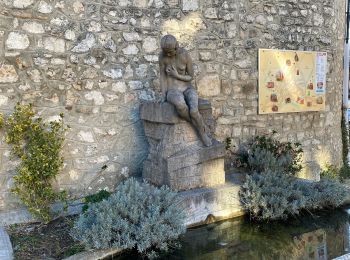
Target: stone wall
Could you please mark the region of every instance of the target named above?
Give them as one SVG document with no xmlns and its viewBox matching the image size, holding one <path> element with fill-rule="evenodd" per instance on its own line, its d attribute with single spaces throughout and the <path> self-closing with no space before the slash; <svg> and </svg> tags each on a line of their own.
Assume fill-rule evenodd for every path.
<svg viewBox="0 0 350 260">
<path fill-rule="evenodd" d="M 319 168 L 326 162 L 340 164 L 342 147 L 340 129 L 342 85 L 342 65 L 345 0 L 274 0 L 266 1 L 244 0 L 133 0 L 0 0 L 0 110 L 6 113 L 11 112 L 16 101 L 32 102 L 43 118 L 52 119 L 62 111 L 65 115 L 65 122 L 71 126 L 64 149 L 65 166 L 57 181 L 59 187 L 69 190 L 73 196 L 80 196 L 106 187 L 110 189 L 124 177 L 140 174 L 141 165 L 147 154 L 147 146 L 138 112 L 140 100 L 153 100 L 159 92 L 158 68 L 159 39 L 163 33 L 171 33 L 177 36 L 181 45 L 189 50 L 194 60 L 196 76 L 195 84 L 201 96 L 209 99 L 212 103 L 217 124 L 216 136 L 220 141 L 232 136 L 236 149 L 251 136 L 276 130 L 280 139 L 301 142 L 305 151 L 305 176 L 315 177 Z M 259 48 L 269 48 L 328 51 L 329 64 L 326 111 L 273 115 L 257 115 L 257 56 Z M 9 150 L 2 139 L 0 148 L 1 160 L 0 183 L 0 211 L 18 207 L 18 202 L 9 191 L 16 162 L 11 161 Z"/>
</svg>

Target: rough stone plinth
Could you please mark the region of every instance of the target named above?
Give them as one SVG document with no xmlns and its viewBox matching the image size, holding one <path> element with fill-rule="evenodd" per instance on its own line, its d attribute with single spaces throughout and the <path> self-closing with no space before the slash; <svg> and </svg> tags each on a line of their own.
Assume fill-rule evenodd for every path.
<svg viewBox="0 0 350 260">
<path fill-rule="evenodd" d="M 224 160 L 225 152 L 224 145 L 213 139 L 213 145 L 209 147 L 205 147 L 199 138 L 197 132 L 191 124 L 179 117 L 173 105 L 166 103 L 159 103 L 149 102 L 141 105 L 141 118 L 144 124 L 145 134 L 150 145 L 149 155 L 143 166 L 143 178 L 156 185 L 167 185 L 172 188 L 178 190 L 186 190 L 195 188 L 216 186 L 225 183 Z M 199 105 L 199 109 L 210 130 L 214 131 L 215 126 L 211 114 L 211 110 L 210 103 L 200 99 Z"/>
</svg>

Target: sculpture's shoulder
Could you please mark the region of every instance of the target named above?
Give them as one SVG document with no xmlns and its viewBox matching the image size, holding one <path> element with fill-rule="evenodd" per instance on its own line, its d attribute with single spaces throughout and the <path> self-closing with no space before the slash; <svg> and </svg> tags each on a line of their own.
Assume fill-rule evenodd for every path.
<svg viewBox="0 0 350 260">
<path fill-rule="evenodd" d="M 163 61 L 165 57 L 162 51 L 161 51 L 158 56 L 158 60 L 160 63 L 163 62 Z"/>
<path fill-rule="evenodd" d="M 177 55 L 182 57 L 185 58 L 190 58 L 190 54 L 189 53 L 186 49 L 179 47 L 177 51 Z"/>
</svg>

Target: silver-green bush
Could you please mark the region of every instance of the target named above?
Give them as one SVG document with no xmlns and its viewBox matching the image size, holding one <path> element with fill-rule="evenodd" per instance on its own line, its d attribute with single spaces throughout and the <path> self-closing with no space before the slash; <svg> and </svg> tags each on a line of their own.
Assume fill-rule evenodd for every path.
<svg viewBox="0 0 350 260">
<path fill-rule="evenodd" d="M 184 214 L 176 198 L 176 193 L 171 191 L 168 187 L 157 188 L 145 182 L 140 183 L 133 178 L 126 181 L 117 187 L 116 193 L 112 194 L 108 199 L 101 202 L 89 205 L 88 210 L 78 218 L 71 232 L 73 238 L 80 241 L 88 248 L 104 249 L 113 247 L 124 249 L 137 249 L 138 253 L 145 254 L 150 258 L 155 256 L 158 250 L 167 251 L 175 242 L 178 237 L 185 232 L 184 219 Z"/>
<path fill-rule="evenodd" d="M 293 159 L 291 155 L 287 153 L 286 154 L 282 154 L 278 157 L 277 157 L 270 151 L 266 149 L 258 147 L 257 147 L 253 149 L 248 153 L 248 164 L 251 170 L 254 171 L 260 172 L 267 171 L 283 171 L 287 172 L 289 166 L 290 168 L 293 163 Z"/>
<path fill-rule="evenodd" d="M 303 151 L 300 143 L 282 142 L 274 138 L 273 135 L 277 132 L 273 132 L 272 135 L 268 135 L 256 136 L 249 142 L 240 149 L 239 157 L 237 160 L 237 166 L 248 168 L 251 172 L 274 171 L 285 172 L 283 173 L 294 175 L 302 169 L 301 159 Z"/>
<path fill-rule="evenodd" d="M 338 180 L 326 179 L 321 180 L 321 181 L 313 183 L 305 183 L 301 184 L 303 193 L 306 199 L 306 209 L 310 210 L 314 210 L 326 208 L 333 208 L 341 206 L 345 202 L 347 195 L 347 191 L 345 187 Z"/>
<path fill-rule="evenodd" d="M 292 215 L 297 215 L 303 210 L 315 210 L 325 208 L 331 208 L 338 207 L 345 202 L 347 192 L 345 188 L 340 182 L 332 180 L 323 180 L 313 183 L 300 181 L 293 177 L 288 175 L 270 171 L 255 174 L 248 175 L 246 181 L 243 185 L 240 192 L 240 198 L 243 206 L 250 214 L 253 219 L 265 221 L 270 220 L 285 219 Z"/>
<path fill-rule="evenodd" d="M 267 172 L 263 173 L 256 173 L 247 176 L 246 181 L 241 187 L 240 196 L 241 202 L 243 206 L 250 214 L 252 218 L 259 220 L 269 220 L 284 219 L 291 215 L 295 215 L 299 214 L 300 209 L 305 206 L 306 202 L 302 192 L 298 186 L 293 180 L 291 176 L 283 174 L 278 174 L 275 172 Z"/>
</svg>

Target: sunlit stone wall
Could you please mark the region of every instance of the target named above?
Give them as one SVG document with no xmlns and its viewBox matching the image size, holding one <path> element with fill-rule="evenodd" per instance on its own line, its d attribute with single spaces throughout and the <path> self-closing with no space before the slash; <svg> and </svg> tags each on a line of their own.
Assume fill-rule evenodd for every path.
<svg viewBox="0 0 350 260">
<path fill-rule="evenodd" d="M 58 186 L 67 190 L 74 196 L 81 196 L 105 188 L 111 189 L 123 178 L 133 175 L 140 175 L 140 167 L 147 154 L 147 144 L 139 118 L 138 109 L 141 100 L 153 100 L 159 92 L 158 66 L 159 41 L 162 34 L 171 33 L 177 36 L 181 45 L 189 50 L 194 60 L 197 78 L 194 82 L 201 96 L 209 99 L 212 103 L 217 126 L 216 137 L 223 141 L 228 137 L 232 138 L 235 149 L 252 136 L 277 130 L 279 140 L 301 141 L 305 152 L 305 177 L 316 178 L 320 167 L 326 163 L 340 164 L 342 147 L 340 130 L 342 83 L 342 65 L 345 0 L 280 0 L 265 1 L 243 0 L 132 0 L 0 0 L 0 111 L 10 113 L 16 102 L 33 103 L 40 114 L 49 119 L 64 111 L 65 122 L 71 126 L 64 149 L 65 166 L 57 181 Z M 329 61 L 327 100 L 326 112 L 317 112 L 271 115 L 257 115 L 257 56 L 259 48 L 269 48 L 328 51 Z M 11 160 L 8 146 L 2 140 L 0 148 L 1 160 L 0 183 L 0 212 L 18 207 L 18 202 L 10 192 L 16 162 Z"/>
</svg>

